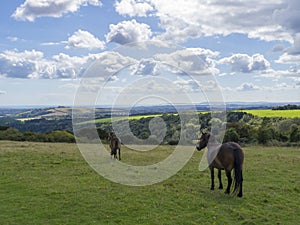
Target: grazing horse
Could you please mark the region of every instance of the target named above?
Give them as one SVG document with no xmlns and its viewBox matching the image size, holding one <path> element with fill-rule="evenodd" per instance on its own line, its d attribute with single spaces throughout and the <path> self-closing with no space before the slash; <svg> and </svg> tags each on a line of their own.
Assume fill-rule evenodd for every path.
<svg viewBox="0 0 300 225">
<path fill-rule="evenodd" d="M 228 180 L 228 184 L 226 189 L 225 194 L 230 194 L 230 189 L 232 182 L 231 171 L 234 170 L 234 188 L 233 193 L 238 192 L 237 196 L 242 198 L 243 194 L 242 189 L 243 177 L 242 173 L 244 158 L 244 154 L 242 149 L 237 143 L 233 142 L 229 142 L 220 144 L 210 132 L 202 133 L 200 139 L 196 146 L 197 150 L 202 151 L 206 146 L 208 150 L 207 153 L 207 158 L 209 166 L 211 173 L 211 190 L 214 190 L 214 168 L 218 168 L 219 189 L 223 189 L 221 178 L 221 170 L 225 170 Z"/>
<path fill-rule="evenodd" d="M 120 161 L 121 159 L 121 140 L 116 136 L 114 132 L 110 132 L 109 135 L 108 140 L 109 138 L 109 143 L 111 151 L 111 158 L 113 155 L 115 159 L 118 158 Z M 117 158 L 117 153 L 118 153 L 118 157 Z"/>
</svg>

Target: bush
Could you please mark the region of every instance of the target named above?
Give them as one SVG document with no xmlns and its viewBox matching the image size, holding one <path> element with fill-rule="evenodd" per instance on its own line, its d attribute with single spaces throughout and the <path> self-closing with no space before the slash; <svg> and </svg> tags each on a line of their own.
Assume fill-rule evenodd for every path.
<svg viewBox="0 0 300 225">
<path fill-rule="evenodd" d="M 275 133 L 274 129 L 270 127 L 261 126 L 258 130 L 257 135 L 257 140 L 259 144 L 266 144 L 273 139 L 274 139 Z"/>
<path fill-rule="evenodd" d="M 240 139 L 239 135 L 234 128 L 230 128 L 226 130 L 224 138 L 224 142 L 228 142 L 232 141 L 235 142 L 239 142 Z"/>
<path fill-rule="evenodd" d="M 291 127 L 290 132 L 290 138 L 289 136 L 290 142 L 296 142 L 300 141 L 300 132 L 299 127 L 295 124 L 294 123 Z"/>
</svg>

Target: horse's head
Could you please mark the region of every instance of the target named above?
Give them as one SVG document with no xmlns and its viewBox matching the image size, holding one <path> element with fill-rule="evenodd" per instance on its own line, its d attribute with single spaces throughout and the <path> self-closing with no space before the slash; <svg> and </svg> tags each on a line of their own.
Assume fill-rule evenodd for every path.
<svg viewBox="0 0 300 225">
<path fill-rule="evenodd" d="M 110 130 L 109 135 L 111 138 L 115 135 L 113 131 L 111 131 Z"/>
<path fill-rule="evenodd" d="M 210 137 L 210 133 L 208 132 L 202 132 L 201 130 L 201 134 L 202 133 L 200 138 L 197 144 L 196 145 L 197 150 L 200 151 L 206 147 L 208 143 Z"/>
</svg>

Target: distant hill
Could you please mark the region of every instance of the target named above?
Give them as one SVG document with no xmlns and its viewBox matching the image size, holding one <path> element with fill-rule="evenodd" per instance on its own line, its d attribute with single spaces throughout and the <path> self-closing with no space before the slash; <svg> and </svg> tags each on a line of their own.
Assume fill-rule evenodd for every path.
<svg viewBox="0 0 300 225">
<path fill-rule="evenodd" d="M 170 113 L 175 113 L 179 111 L 193 110 L 202 111 L 209 111 L 211 106 L 214 106 L 214 104 L 209 104 L 206 102 L 193 105 L 178 104 L 180 105 L 165 105 L 143 106 L 137 106 L 132 108 L 124 107 L 114 107 L 113 111 L 111 111 L 111 107 L 107 106 L 102 106 L 96 107 L 95 113 L 97 118 L 101 118 L 112 115 L 125 115 L 129 113 L 131 115 L 138 115 Z M 31 106 L 33 107 L 0 107 L 0 117 L 9 117 L 20 120 L 45 119 L 61 119 L 63 118 L 68 119 L 72 119 L 72 107 L 68 106 L 48 107 L 39 106 L 37 107 Z M 281 102 L 283 103 L 257 102 L 227 102 L 226 105 L 226 110 L 249 109 L 269 109 L 281 107 L 292 103 Z M 82 107 L 75 109 L 83 111 L 89 107 Z M 291 104 L 300 106 L 300 102 L 296 102 Z"/>
</svg>

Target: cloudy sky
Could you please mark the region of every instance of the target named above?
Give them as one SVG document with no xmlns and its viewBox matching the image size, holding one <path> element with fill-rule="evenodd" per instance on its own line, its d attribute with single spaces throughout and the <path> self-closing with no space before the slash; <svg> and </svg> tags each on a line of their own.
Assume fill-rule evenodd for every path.
<svg viewBox="0 0 300 225">
<path fill-rule="evenodd" d="M 243 1 L 223 0 L 202 1 L 190 0 L 115 0 L 25 0 L 10 0 L 0 2 L 0 105 L 72 105 L 78 87 L 87 70 L 97 61 L 101 61 L 103 71 L 99 72 L 99 76 L 106 75 L 114 85 L 109 85 L 121 93 L 120 88 L 128 85 L 131 89 L 129 81 L 132 77 L 146 75 L 149 82 L 143 89 L 148 94 L 163 88 L 160 82 L 150 81 L 149 76 L 158 77 L 162 72 L 169 73 L 170 78 L 176 87 L 181 87 L 195 94 L 199 93 L 194 83 L 180 72 L 169 69 L 162 70 L 160 65 L 162 61 L 177 67 L 187 73 L 196 71 L 200 77 L 206 67 L 216 80 L 226 102 L 245 101 L 291 102 L 300 101 L 300 0 L 275 0 L 271 1 L 247 0 Z M 181 50 L 167 53 L 155 52 L 149 57 L 134 57 L 134 49 L 129 55 L 117 50 L 133 42 L 146 42 L 148 41 L 166 43 L 180 46 Z M 205 92 L 206 83 L 198 83 L 198 89 Z M 191 55 L 199 57 L 201 61 L 194 61 Z M 129 73 L 126 78 L 124 70 Z M 124 68 L 122 73 L 116 73 Z M 204 100 L 199 96 L 199 102 Z M 109 100 L 102 103 L 109 104 Z"/>
</svg>

